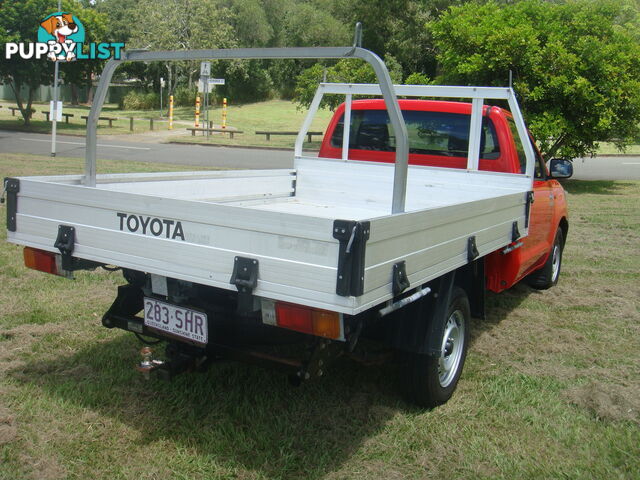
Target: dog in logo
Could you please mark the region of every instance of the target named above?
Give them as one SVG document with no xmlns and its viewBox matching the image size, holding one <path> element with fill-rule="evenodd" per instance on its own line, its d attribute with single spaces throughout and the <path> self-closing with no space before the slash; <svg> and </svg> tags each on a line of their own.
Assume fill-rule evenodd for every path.
<svg viewBox="0 0 640 480">
<path fill-rule="evenodd" d="M 71 14 L 63 13 L 62 14 L 50 17 L 41 22 L 41 27 L 45 29 L 56 40 L 51 40 L 47 43 L 52 44 L 56 43 L 65 44 L 69 44 L 74 43 L 66 38 L 78 31 L 78 27 L 74 22 Z M 63 54 L 59 59 L 66 59 L 67 62 L 73 60 L 75 57 L 73 50 L 69 50 L 66 54 L 66 58 Z M 48 57 L 55 62 L 58 58 L 54 52 L 50 50 Z"/>
</svg>

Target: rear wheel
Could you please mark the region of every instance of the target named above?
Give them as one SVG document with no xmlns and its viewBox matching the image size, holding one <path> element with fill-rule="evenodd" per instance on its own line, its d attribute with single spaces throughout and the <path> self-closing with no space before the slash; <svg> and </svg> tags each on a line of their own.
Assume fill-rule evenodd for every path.
<svg viewBox="0 0 640 480">
<path fill-rule="evenodd" d="M 551 251 L 547 260 L 542 268 L 529 275 L 526 280 L 527 284 L 533 288 L 541 290 L 549 289 L 557 284 L 560 275 L 564 242 L 562 229 L 558 228 Z"/>
<path fill-rule="evenodd" d="M 432 408 L 447 402 L 454 392 L 461 374 L 466 357 L 469 336 L 470 310 L 468 298 L 464 290 L 456 287 L 452 294 L 440 343 L 440 353 L 436 356 L 406 352 L 402 375 L 402 382 L 405 393 L 410 401 L 424 407 Z"/>
</svg>

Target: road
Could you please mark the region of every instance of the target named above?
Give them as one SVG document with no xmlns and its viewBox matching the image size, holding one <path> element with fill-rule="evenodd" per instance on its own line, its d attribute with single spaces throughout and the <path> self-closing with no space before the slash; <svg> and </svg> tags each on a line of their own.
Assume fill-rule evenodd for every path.
<svg viewBox="0 0 640 480">
<path fill-rule="evenodd" d="M 121 139 L 105 139 L 98 137 L 98 159 L 123 160 L 230 168 L 248 168 L 252 169 L 273 168 L 291 168 L 293 164 L 293 151 L 241 148 L 216 147 L 195 145 L 165 144 L 142 142 L 129 142 L 124 134 Z M 8 131 L 0 130 L 0 153 L 23 153 L 41 155 L 49 155 L 51 151 L 51 135 Z M 57 156 L 85 158 L 85 138 L 77 136 L 57 135 Z"/>
<path fill-rule="evenodd" d="M 293 151 L 244 148 L 237 148 L 153 143 L 145 142 L 130 142 L 125 135 L 119 137 L 99 138 L 98 149 L 98 158 L 104 159 L 140 161 L 145 162 L 179 164 L 199 166 L 212 166 L 226 168 L 249 168 L 253 169 L 272 168 L 291 168 L 293 161 Z M 574 160 L 574 178 L 584 180 L 640 180 L 640 156 L 602 156 L 593 158 L 579 159 Z M 24 153 L 42 155 L 49 155 L 51 146 L 51 135 L 6 131 L 0 130 L 0 153 Z M 85 157 L 85 137 L 58 135 L 57 150 L 59 156 L 76 157 Z"/>
<path fill-rule="evenodd" d="M 634 156 L 620 155 L 618 156 L 602 156 L 591 158 L 579 159 L 575 159 L 573 163 L 574 167 L 574 173 L 573 178 L 583 180 L 640 180 L 640 155 Z"/>
</svg>

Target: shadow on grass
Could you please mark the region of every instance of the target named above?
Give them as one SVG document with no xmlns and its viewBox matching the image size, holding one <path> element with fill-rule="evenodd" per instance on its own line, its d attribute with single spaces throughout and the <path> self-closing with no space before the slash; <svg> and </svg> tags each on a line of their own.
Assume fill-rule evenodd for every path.
<svg viewBox="0 0 640 480">
<path fill-rule="evenodd" d="M 171 440 L 178 449 L 194 449 L 201 461 L 210 462 L 230 471 L 240 468 L 277 478 L 319 478 L 336 469 L 356 452 L 363 441 L 376 434 L 398 409 L 407 408 L 395 391 L 393 365 L 365 368 L 347 359 L 339 359 L 326 376 L 297 388 L 290 387 L 284 375 L 237 363 L 217 363 L 205 374 L 182 375 L 169 384 L 155 379 L 146 382 L 133 368 L 139 357 L 140 344 L 124 333 L 112 340 L 83 348 L 71 357 L 44 361 L 35 361 L 9 374 L 21 383 L 36 386 L 47 394 L 118 420 L 140 431 L 143 445 L 162 438 Z"/>
<path fill-rule="evenodd" d="M 480 335 L 495 328 L 499 328 L 500 323 L 514 310 L 519 308 L 520 306 L 530 295 L 535 293 L 535 291 L 521 282 L 511 288 L 498 294 L 487 291 L 486 296 L 486 318 L 483 320 L 474 319 L 472 323 L 470 334 L 470 348 L 472 349 L 473 345 Z"/>
<path fill-rule="evenodd" d="M 172 442 L 167 455 L 174 449 L 191 448 L 200 459 L 230 471 L 241 469 L 259 472 L 270 478 L 320 478 L 337 469 L 359 450 L 362 443 L 378 434 L 396 413 L 419 410 L 405 403 L 398 392 L 397 365 L 390 363 L 373 367 L 365 367 L 346 358 L 339 359 L 323 377 L 296 388 L 289 386 L 284 375 L 234 362 L 216 364 L 205 374 L 182 375 L 169 384 L 155 379 L 146 382 L 133 368 L 139 357 L 140 344 L 128 334 L 116 333 L 116 338 L 85 347 L 72 356 L 53 360 L 36 360 L 9 374 L 15 379 L 71 404 L 92 410 L 130 426 L 139 432 L 143 445 L 151 444 L 162 438 Z M 479 334 L 494 328 L 532 292 L 528 287 L 519 285 L 498 295 L 489 294 L 487 300 L 487 320 L 473 322 L 471 349 Z"/>
<path fill-rule="evenodd" d="M 630 184 L 619 181 L 601 180 L 596 181 L 576 180 L 568 180 L 561 183 L 565 190 L 572 195 L 590 194 L 601 195 L 613 195 L 622 194 L 621 192 Z"/>
</svg>

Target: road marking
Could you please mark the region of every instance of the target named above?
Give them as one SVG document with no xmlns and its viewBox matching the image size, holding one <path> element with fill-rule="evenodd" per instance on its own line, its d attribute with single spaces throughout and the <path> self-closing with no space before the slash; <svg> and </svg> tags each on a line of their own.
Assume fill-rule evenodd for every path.
<svg viewBox="0 0 640 480">
<path fill-rule="evenodd" d="M 144 147 L 137 147 L 129 146 L 115 145 L 97 144 L 98 147 L 120 148 L 140 150 L 150 150 L 150 148 Z M 78 145 L 85 146 L 85 143 L 80 142 L 60 141 L 56 141 L 56 143 L 61 144 Z M 31 141 L 51 143 L 51 140 L 38 139 L 24 138 L 20 138 L 20 140 L 27 141 Z"/>
<path fill-rule="evenodd" d="M 621 164 L 626 165 L 640 165 L 640 162 L 624 162 Z"/>
</svg>

